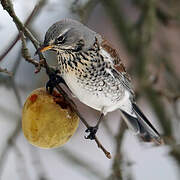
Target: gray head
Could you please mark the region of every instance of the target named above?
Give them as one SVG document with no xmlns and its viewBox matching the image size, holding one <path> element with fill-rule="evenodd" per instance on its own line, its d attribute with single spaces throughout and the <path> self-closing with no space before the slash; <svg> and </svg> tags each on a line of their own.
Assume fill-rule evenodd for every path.
<svg viewBox="0 0 180 180">
<path fill-rule="evenodd" d="M 93 46 L 94 43 L 96 38 L 99 40 L 101 39 L 101 36 L 95 32 L 91 30 L 90 29 L 79 22 L 71 19 L 65 19 L 58 22 L 57 22 L 50 27 L 46 33 L 45 37 L 44 44 L 40 51 L 42 52 L 47 50 L 49 49 L 57 51 L 70 50 L 74 50 L 78 51 L 82 50 L 85 51 Z"/>
</svg>

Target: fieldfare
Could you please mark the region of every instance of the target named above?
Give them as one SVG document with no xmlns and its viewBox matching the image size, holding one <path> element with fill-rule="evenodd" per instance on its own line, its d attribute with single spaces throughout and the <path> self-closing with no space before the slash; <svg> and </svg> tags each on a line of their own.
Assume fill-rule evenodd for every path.
<svg viewBox="0 0 180 180">
<path fill-rule="evenodd" d="M 160 135 L 136 104 L 135 97 L 129 76 L 126 71 L 124 66 L 116 50 L 99 34 L 90 29 L 86 26 L 77 21 L 69 19 L 64 19 L 52 25 L 46 33 L 44 43 L 42 47 L 38 50 L 41 52 L 48 50 L 52 50 L 56 52 L 57 56 L 57 62 L 58 74 L 63 80 L 75 96 L 83 103 L 101 112 L 101 116 L 96 126 L 88 128 L 86 132 L 91 132 L 86 138 L 94 139 L 98 126 L 104 115 L 112 111 L 119 110 L 122 117 L 130 128 L 134 130 L 142 138 L 146 141 L 154 141 L 158 143 L 162 142 Z"/>
</svg>

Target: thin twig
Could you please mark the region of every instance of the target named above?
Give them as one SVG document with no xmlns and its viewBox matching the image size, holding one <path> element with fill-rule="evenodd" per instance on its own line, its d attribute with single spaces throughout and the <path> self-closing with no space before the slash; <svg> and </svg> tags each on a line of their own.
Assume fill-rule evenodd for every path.
<svg viewBox="0 0 180 180">
<path fill-rule="evenodd" d="M 4 9 L 5 10 L 6 10 L 13 19 L 13 20 L 17 27 L 20 32 L 23 32 L 26 37 L 30 39 L 36 49 L 37 49 L 40 47 L 40 43 L 32 34 L 22 23 L 16 15 L 14 11 L 13 6 L 10 0 L 2 0 L 1 3 Z M 30 63 L 31 63 L 36 67 L 44 67 L 46 70 L 47 73 L 50 69 L 50 68 L 47 63 L 45 58 L 42 53 L 38 52 L 39 57 L 41 61 L 40 63 L 31 58 L 31 57 L 26 46 L 26 44 L 25 40 L 23 36 L 21 36 L 22 42 L 22 54 L 25 59 Z M 87 128 L 90 127 L 89 125 L 83 117 L 82 117 L 77 108 L 74 104 L 72 100 L 68 97 L 67 93 L 58 85 L 57 84 L 56 88 L 64 97 L 72 106 L 75 111 L 80 118 L 81 120 Z M 111 157 L 110 153 L 106 150 L 97 138 L 95 135 L 95 141 L 98 147 L 105 153 L 106 157 L 110 159 Z"/>
<path fill-rule="evenodd" d="M 42 163 L 40 155 L 38 149 L 34 147 L 30 146 L 29 149 L 30 147 L 31 158 L 32 164 L 34 168 L 34 170 L 38 173 L 36 173 L 38 177 L 37 179 L 40 180 L 48 180 L 49 178 L 47 172 Z"/>
<path fill-rule="evenodd" d="M 75 165 L 79 170 L 80 167 L 80 170 L 83 174 L 84 170 L 86 173 L 87 171 L 86 176 L 88 172 L 89 175 L 90 173 L 91 177 L 93 175 L 97 179 L 101 180 L 105 179 L 104 174 L 103 174 L 99 172 L 97 167 L 93 165 L 91 165 L 86 161 L 88 160 L 84 159 L 79 155 L 74 153 L 72 149 L 68 150 L 70 149 L 65 148 L 64 150 L 64 148 L 62 149 L 57 151 L 58 155 L 63 156 L 63 160 L 65 157 L 65 160 L 69 161 L 70 165 L 73 166 Z"/>
<path fill-rule="evenodd" d="M 83 123 L 88 129 L 90 126 L 84 118 L 82 117 L 73 101 L 69 98 L 65 91 L 60 87 L 62 86 L 57 85 L 56 88 L 60 93 L 64 96 L 65 100 L 71 104 L 72 108 L 77 114 Z M 100 142 L 96 136 L 95 137 L 95 141 L 98 147 L 99 148 L 103 151 L 107 158 L 111 159 L 111 155 L 110 152 L 107 151 Z"/>
<path fill-rule="evenodd" d="M 0 72 L 7 74 L 9 76 L 13 76 L 13 73 L 9 71 L 5 68 L 1 68 L 0 66 Z"/>
<path fill-rule="evenodd" d="M 176 93 L 173 94 L 170 92 L 164 89 L 155 89 L 156 93 L 161 96 L 165 97 L 169 102 L 173 102 L 177 101 L 180 97 L 180 94 L 179 93 L 175 94 Z"/>
<path fill-rule="evenodd" d="M 37 60 L 32 59 L 27 48 L 26 43 L 25 37 L 23 33 L 21 32 L 22 47 L 22 55 L 24 59 L 28 62 L 32 64 L 36 67 L 36 72 L 39 72 L 41 67 L 42 65 L 43 67 L 43 62 L 41 65 L 40 62 L 36 61 Z"/>
<path fill-rule="evenodd" d="M 21 129 L 21 125 L 20 121 L 18 121 L 15 129 L 11 135 L 9 137 L 7 141 L 7 143 L 4 148 L 0 156 L 0 178 L 1 180 L 2 173 L 4 169 L 3 170 L 4 165 L 6 162 L 8 154 L 9 151 L 12 146 L 12 141 L 14 141 L 18 136 Z"/>
<path fill-rule="evenodd" d="M 35 38 L 32 34 L 23 24 L 17 16 L 13 8 L 13 4 L 12 4 L 11 0 L 1 0 L 1 3 L 5 11 L 6 10 L 12 18 L 17 28 L 20 32 L 22 31 L 31 41 L 35 47 L 36 48 L 38 48 L 40 45 L 39 41 Z"/>
<path fill-rule="evenodd" d="M 39 0 L 39 1 L 35 6 L 33 10 L 27 19 L 24 26 L 26 27 L 26 26 L 30 24 L 30 23 L 37 13 L 42 6 L 45 2 L 47 0 Z M 19 33 L 10 44 L 8 48 L 6 48 L 6 50 L 4 52 L 0 57 L 0 61 L 2 61 L 5 57 L 11 50 L 20 39 L 21 36 L 20 33 Z"/>
<path fill-rule="evenodd" d="M 124 121 L 121 121 L 119 124 L 118 134 L 115 136 L 116 146 L 116 150 L 112 165 L 112 173 L 110 177 L 109 176 L 109 180 L 120 180 L 124 179 L 122 177 L 122 172 L 120 168 L 120 167 L 122 163 L 121 147 L 122 142 L 124 135 L 123 137 L 125 130 L 125 125 Z"/>
<path fill-rule="evenodd" d="M 18 146 L 14 140 L 10 143 L 12 143 L 12 146 L 14 151 L 16 155 L 15 158 L 16 156 L 16 171 L 19 176 L 19 179 L 30 180 L 31 180 L 31 177 L 27 167 L 26 168 L 26 163 L 24 155 L 22 152 L 23 152 L 22 148 L 18 147 Z"/>
</svg>

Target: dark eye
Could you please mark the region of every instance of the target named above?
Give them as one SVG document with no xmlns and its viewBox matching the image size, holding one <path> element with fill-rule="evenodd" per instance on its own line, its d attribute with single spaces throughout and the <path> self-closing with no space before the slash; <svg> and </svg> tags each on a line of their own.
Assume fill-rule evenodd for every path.
<svg viewBox="0 0 180 180">
<path fill-rule="evenodd" d="M 65 42 L 65 36 L 59 36 L 57 39 L 57 43 L 62 44 Z"/>
</svg>

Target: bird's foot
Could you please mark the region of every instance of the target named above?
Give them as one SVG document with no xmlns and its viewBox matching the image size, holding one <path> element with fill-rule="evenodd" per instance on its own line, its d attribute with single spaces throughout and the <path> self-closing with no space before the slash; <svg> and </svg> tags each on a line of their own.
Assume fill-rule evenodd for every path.
<svg viewBox="0 0 180 180">
<path fill-rule="evenodd" d="M 54 88 L 60 83 L 66 84 L 65 83 L 64 79 L 60 76 L 58 74 L 59 71 L 52 68 L 50 68 L 47 73 L 49 77 L 49 80 L 46 84 L 46 89 L 51 95 L 52 93 Z"/>
<path fill-rule="evenodd" d="M 87 133 L 91 133 L 87 136 L 85 136 L 85 140 L 86 139 L 94 140 L 95 138 L 96 132 L 97 134 L 98 127 L 96 126 L 92 127 L 88 127 L 85 132 Z"/>
</svg>

